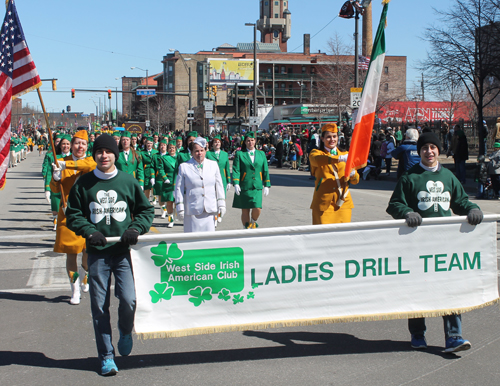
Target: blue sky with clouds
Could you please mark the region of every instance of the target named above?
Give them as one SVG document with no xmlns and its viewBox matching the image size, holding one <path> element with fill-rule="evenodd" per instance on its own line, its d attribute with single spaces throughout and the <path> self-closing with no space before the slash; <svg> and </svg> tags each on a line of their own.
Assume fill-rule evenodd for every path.
<svg viewBox="0 0 500 386">
<path fill-rule="evenodd" d="M 253 28 L 243 26 L 247 22 L 255 22 L 259 16 L 259 0 L 214 0 L 210 2 L 200 0 L 184 1 L 162 0 L 83 0 L 61 1 L 16 0 L 16 5 L 30 51 L 42 78 L 57 78 L 57 92 L 52 92 L 50 82 L 45 82 L 41 90 L 47 111 L 60 111 L 70 104 L 73 112 L 95 113 L 94 101 L 98 101 L 99 97 L 96 93 L 77 93 L 75 99 L 71 98 L 70 89 L 121 89 L 121 76 L 140 76 L 145 72 L 129 69 L 134 66 L 149 70 L 150 74 L 162 72 L 161 60 L 171 47 L 185 53 L 192 53 L 202 50 L 210 50 L 224 43 L 235 45 L 240 42 L 251 42 L 253 38 Z M 408 56 L 407 87 L 409 91 L 420 81 L 420 74 L 411 67 L 426 55 L 426 44 L 420 39 L 426 26 L 437 21 L 432 6 L 441 9 L 451 6 L 455 0 L 392 0 L 389 5 L 388 24 L 386 31 L 386 47 L 388 55 Z M 344 1 L 318 0 L 289 0 L 289 9 L 292 15 L 292 37 L 288 42 L 289 52 L 297 47 L 300 52 L 304 33 L 312 34 L 311 52 L 328 51 L 327 40 L 337 33 L 347 43 L 353 43 L 354 21 L 336 17 Z M 373 30 L 377 27 L 382 8 L 381 0 L 373 0 Z M 40 106 L 35 92 L 22 96 L 24 103 Z M 101 93 L 101 103 L 105 97 L 108 104 L 107 96 Z M 112 107 L 116 104 L 113 98 Z"/>
</svg>

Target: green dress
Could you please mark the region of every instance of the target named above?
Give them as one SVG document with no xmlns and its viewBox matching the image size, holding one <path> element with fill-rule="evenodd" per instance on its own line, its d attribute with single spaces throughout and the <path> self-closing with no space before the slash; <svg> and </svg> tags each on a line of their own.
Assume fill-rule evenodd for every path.
<svg viewBox="0 0 500 386">
<path fill-rule="evenodd" d="M 120 152 L 119 156 L 115 163 L 116 168 L 122 171 L 133 176 L 139 182 L 140 186 L 144 187 L 145 183 L 144 178 L 144 171 L 142 158 L 140 154 L 136 153 L 138 157 L 134 157 L 132 151 L 130 150 L 126 161 L 125 156 L 125 152 Z"/>
<path fill-rule="evenodd" d="M 213 150 L 206 152 L 206 158 L 214 161 L 218 163 L 223 184 L 224 188 L 226 188 L 227 184 L 231 182 L 231 177 L 230 173 L 228 153 L 221 150 L 218 155 Z"/>
<path fill-rule="evenodd" d="M 232 175 L 234 185 L 239 185 L 241 189 L 240 195 L 234 194 L 233 207 L 243 209 L 258 208 L 262 208 L 262 193 L 263 187 L 271 187 L 267 160 L 264 151 L 254 150 L 255 154 L 254 162 L 252 162 L 248 151 L 237 151 L 233 162 Z"/>
<path fill-rule="evenodd" d="M 142 151 L 141 154 L 143 163 L 144 171 L 144 189 L 149 190 L 153 188 L 151 184 L 150 180 L 155 177 L 154 160 L 155 154 L 158 154 L 158 152 L 155 148 L 149 151 L 147 150 Z"/>
<path fill-rule="evenodd" d="M 171 156 L 167 153 L 166 155 L 157 158 L 157 181 L 160 180 L 161 182 L 161 201 L 164 202 L 175 201 L 174 199 L 175 181 L 177 176 L 178 170 L 178 163 L 176 157 Z M 165 184 L 164 179 L 168 179 L 170 182 Z"/>
</svg>

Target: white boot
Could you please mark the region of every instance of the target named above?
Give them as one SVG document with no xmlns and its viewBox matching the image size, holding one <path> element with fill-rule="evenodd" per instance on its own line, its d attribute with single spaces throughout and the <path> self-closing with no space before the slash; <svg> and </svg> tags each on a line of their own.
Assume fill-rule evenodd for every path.
<svg viewBox="0 0 500 386">
<path fill-rule="evenodd" d="M 167 217 L 167 211 L 165 207 L 163 205 L 161 209 L 162 209 L 162 211 L 161 218 L 164 219 Z"/>
<path fill-rule="evenodd" d="M 53 216 L 53 223 L 54 225 L 53 230 L 56 231 L 57 229 L 57 216 Z"/>
<path fill-rule="evenodd" d="M 79 270 L 81 281 L 81 291 L 85 293 L 89 292 L 88 276 L 88 272 L 82 267 L 80 267 Z"/>
<path fill-rule="evenodd" d="M 169 221 L 167 225 L 168 228 L 173 228 L 174 224 L 174 219 L 173 212 L 172 214 L 168 214 L 168 221 Z M 166 213 L 167 213 L 167 211 L 163 212 Z"/>
<path fill-rule="evenodd" d="M 72 296 L 70 300 L 70 304 L 75 305 L 76 305 L 80 304 L 80 299 L 81 295 L 80 290 L 80 279 L 79 277 L 73 282 L 71 282 L 72 294 Z"/>
</svg>

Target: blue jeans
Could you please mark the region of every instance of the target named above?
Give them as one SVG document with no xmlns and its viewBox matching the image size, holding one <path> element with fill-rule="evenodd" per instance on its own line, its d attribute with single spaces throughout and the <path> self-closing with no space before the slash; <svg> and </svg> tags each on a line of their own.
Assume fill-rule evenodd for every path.
<svg viewBox="0 0 500 386">
<path fill-rule="evenodd" d="M 465 164 L 466 166 L 466 161 L 464 160 L 455 160 L 455 173 L 458 180 L 463 184 L 466 182 L 466 169 Z"/>
<path fill-rule="evenodd" d="M 101 361 L 110 358 L 114 358 L 115 352 L 112 342 L 111 328 L 109 311 L 111 290 L 111 274 L 114 274 L 115 280 L 115 296 L 119 299 L 118 316 L 118 325 L 119 331 L 123 334 L 130 334 L 133 328 L 136 305 L 136 299 L 130 252 L 117 256 L 88 254 L 89 280 L 89 289 L 91 304 L 91 309 L 95 334 L 98 356 Z"/>
<path fill-rule="evenodd" d="M 445 337 L 445 340 L 451 337 L 462 337 L 461 316 L 459 313 L 458 315 L 447 315 L 443 316 L 443 321 Z M 412 335 L 425 335 L 426 327 L 425 322 L 425 318 L 416 318 L 408 320 L 408 324 L 409 330 Z"/>
</svg>

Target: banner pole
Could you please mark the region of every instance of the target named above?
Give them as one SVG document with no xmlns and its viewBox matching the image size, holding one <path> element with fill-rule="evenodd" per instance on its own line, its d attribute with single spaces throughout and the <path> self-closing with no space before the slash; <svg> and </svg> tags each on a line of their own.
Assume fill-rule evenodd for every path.
<svg viewBox="0 0 500 386">
<path fill-rule="evenodd" d="M 40 100 L 41 105 L 44 115 L 46 123 L 49 136 L 50 143 L 52 148 L 52 152 L 54 159 L 54 163 L 58 164 L 57 163 L 57 156 L 55 147 L 53 139 L 53 136 L 48 117 L 40 90 L 40 88 L 37 88 L 37 92 Z M 61 182 L 59 182 L 61 193 L 61 202 L 63 209 L 66 208 L 66 201 L 64 193 L 63 186 Z"/>
</svg>

